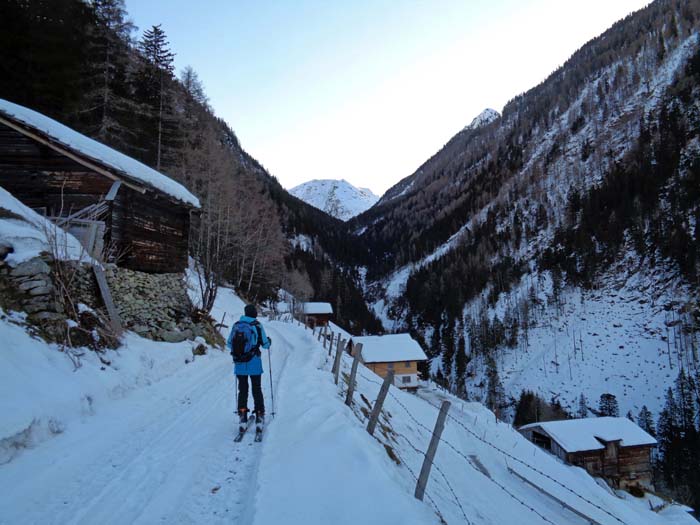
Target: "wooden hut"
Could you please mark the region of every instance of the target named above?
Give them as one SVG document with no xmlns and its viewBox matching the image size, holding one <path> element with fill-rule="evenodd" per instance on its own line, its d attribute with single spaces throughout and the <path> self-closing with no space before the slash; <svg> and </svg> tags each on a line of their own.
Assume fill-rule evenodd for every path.
<svg viewBox="0 0 700 525">
<path fill-rule="evenodd" d="M 623 488 L 636 485 L 643 488 L 651 488 L 652 482 L 651 454 L 658 441 L 627 418 L 615 417 L 600 417 L 535 423 L 523 426 L 518 430 L 529 440 L 554 454 L 567 463 L 584 468 L 590 475 L 604 478 L 612 487 Z"/>
<path fill-rule="evenodd" d="M 155 273 L 183 272 L 187 265 L 190 215 L 199 208 L 199 201 L 179 183 L 135 160 L 81 134 L 39 113 L 0 98 L 0 185 L 24 203 L 76 235 L 91 254 L 103 254 L 106 260 L 133 270 Z"/>
<path fill-rule="evenodd" d="M 410 390 L 416 390 L 418 386 L 418 362 L 426 361 L 427 357 L 418 342 L 413 339 L 409 334 L 391 334 L 380 336 L 367 336 L 353 338 L 354 343 L 362 343 L 362 362 L 371 370 L 382 377 L 386 377 L 389 371 L 394 371 L 394 384 L 400 388 Z"/>
<path fill-rule="evenodd" d="M 327 326 L 333 314 L 333 310 L 330 303 L 322 302 L 308 302 L 303 304 L 303 313 L 307 326 L 314 328 L 317 326 Z"/>
</svg>

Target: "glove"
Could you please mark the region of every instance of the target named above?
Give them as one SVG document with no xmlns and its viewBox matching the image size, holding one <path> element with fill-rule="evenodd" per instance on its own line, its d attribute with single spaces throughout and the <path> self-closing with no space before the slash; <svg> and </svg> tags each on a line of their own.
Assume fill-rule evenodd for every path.
<svg viewBox="0 0 700 525">
<path fill-rule="evenodd" d="M 267 337 L 268 341 L 268 347 L 271 346 L 272 342 L 271 336 L 270 338 L 269 336 Z"/>
</svg>

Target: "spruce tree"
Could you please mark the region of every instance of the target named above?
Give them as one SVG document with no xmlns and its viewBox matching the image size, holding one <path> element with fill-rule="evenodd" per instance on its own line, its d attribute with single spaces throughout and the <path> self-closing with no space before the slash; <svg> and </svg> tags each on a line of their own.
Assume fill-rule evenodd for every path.
<svg viewBox="0 0 700 525">
<path fill-rule="evenodd" d="M 600 396 L 598 411 L 599 409 L 600 416 L 604 416 L 619 417 L 619 406 L 615 395 L 609 393 L 605 393 Z"/>
<path fill-rule="evenodd" d="M 465 399 L 467 398 L 466 383 L 466 369 L 469 361 L 466 352 L 466 344 L 464 335 L 460 332 L 457 344 L 455 359 L 456 392 L 456 394 Z"/>
<path fill-rule="evenodd" d="M 539 405 L 539 399 L 534 392 L 527 390 L 522 390 L 516 407 L 513 425 L 517 427 L 540 421 Z"/>
<path fill-rule="evenodd" d="M 159 25 L 155 25 L 150 29 L 145 31 L 138 45 L 144 60 L 141 70 L 141 91 L 147 101 L 149 115 L 155 124 L 156 146 L 156 152 L 155 161 L 156 169 L 160 170 L 163 159 L 163 148 L 164 138 L 167 133 L 171 118 L 171 105 L 172 91 L 170 87 L 174 69 L 174 54 L 170 50 L 166 35 Z"/>
<path fill-rule="evenodd" d="M 88 52 L 89 57 L 87 78 L 90 87 L 85 91 L 81 103 L 87 132 L 100 141 L 127 151 L 131 149 L 129 145 L 134 139 L 134 134 L 131 130 L 131 118 L 138 108 L 137 104 L 132 98 L 129 81 L 130 41 L 134 26 L 127 18 L 124 0 L 93 0 L 91 4 L 95 15 L 95 25 L 91 28 Z"/>
<path fill-rule="evenodd" d="M 645 431 L 652 436 L 656 436 L 656 431 L 654 425 L 653 418 L 651 413 L 644 404 L 639 413 L 637 420 L 637 424 Z"/>
<path fill-rule="evenodd" d="M 659 416 L 657 427 L 659 448 L 659 452 L 661 457 L 661 466 L 665 482 L 671 488 L 675 488 L 680 469 L 679 462 L 679 450 L 680 434 L 679 421 L 680 419 L 678 406 L 672 388 L 668 387 L 666 394 L 666 399 L 664 407 Z"/>
<path fill-rule="evenodd" d="M 498 416 L 500 412 L 505 406 L 505 392 L 499 377 L 496 365 L 494 361 L 490 360 L 487 371 L 488 376 L 486 406 Z"/>
<path fill-rule="evenodd" d="M 584 394 L 581 393 L 579 398 L 578 405 L 578 409 L 576 415 L 579 418 L 584 418 L 588 417 L 588 413 L 587 400 Z"/>
</svg>

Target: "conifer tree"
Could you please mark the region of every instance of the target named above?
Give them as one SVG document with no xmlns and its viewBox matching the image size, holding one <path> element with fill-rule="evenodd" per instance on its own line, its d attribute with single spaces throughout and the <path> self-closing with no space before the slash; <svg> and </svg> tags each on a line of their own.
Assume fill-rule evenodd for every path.
<svg viewBox="0 0 700 525">
<path fill-rule="evenodd" d="M 579 398 L 578 405 L 578 409 L 576 415 L 579 418 L 584 418 L 588 417 L 588 413 L 587 400 L 584 394 L 581 393 Z"/>
<path fill-rule="evenodd" d="M 499 377 L 498 371 L 494 361 L 490 359 L 487 372 L 488 376 L 486 406 L 495 413 L 498 418 L 500 412 L 505 406 L 505 392 Z"/>
<path fill-rule="evenodd" d="M 618 402 L 615 395 L 609 393 L 605 393 L 600 396 L 598 411 L 599 409 L 600 416 L 604 416 L 619 417 L 619 407 Z"/>
<path fill-rule="evenodd" d="M 87 132 L 102 142 L 127 150 L 134 135 L 129 124 L 130 117 L 137 109 L 137 104 L 132 99 L 128 76 L 130 55 L 129 48 L 134 27 L 127 17 L 124 0 L 91 0 L 95 16 L 95 24 L 91 27 L 88 51 L 89 58 L 88 75 L 89 88 L 85 92 L 81 111 L 87 121 Z"/>
<path fill-rule="evenodd" d="M 651 413 L 644 404 L 640 411 L 637 419 L 637 423 L 641 428 L 652 436 L 656 436 L 656 431 L 654 425 L 653 418 Z"/>
<path fill-rule="evenodd" d="M 458 396 L 466 399 L 467 395 L 466 388 L 466 369 L 469 361 L 466 352 L 466 344 L 464 334 L 460 331 L 456 349 L 455 360 L 456 390 Z"/>
<path fill-rule="evenodd" d="M 665 482 L 672 488 L 675 488 L 679 469 L 679 460 L 678 447 L 680 439 L 679 416 L 679 409 L 672 388 L 667 388 L 665 404 L 659 416 L 657 427 L 657 437 L 659 444 L 659 451 L 661 458 L 661 466 Z"/>
<path fill-rule="evenodd" d="M 171 81 L 174 69 L 174 54 L 170 50 L 166 35 L 159 25 L 155 25 L 150 29 L 145 31 L 139 44 L 139 48 L 145 61 L 142 68 L 143 81 L 142 88 L 149 102 L 150 112 L 156 120 L 156 155 L 155 162 L 157 171 L 161 169 L 163 145 L 165 128 L 167 124 L 166 119 L 170 110 L 170 99 L 173 93 L 169 88 L 169 82 Z"/>
</svg>

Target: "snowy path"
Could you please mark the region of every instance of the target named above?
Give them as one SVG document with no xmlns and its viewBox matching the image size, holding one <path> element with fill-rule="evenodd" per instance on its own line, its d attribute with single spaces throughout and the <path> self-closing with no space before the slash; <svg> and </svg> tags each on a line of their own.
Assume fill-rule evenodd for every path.
<svg viewBox="0 0 700 525">
<path fill-rule="evenodd" d="M 0 523 L 236 523 L 249 523 L 252 519 L 256 472 L 263 444 L 252 443 L 252 433 L 239 444 L 231 442 L 235 432 L 234 413 L 234 381 L 228 355 L 217 354 L 200 359 L 168 378 L 114 402 L 94 416 L 0 467 Z M 288 348 L 281 333 L 271 327 L 269 331 L 274 341 L 273 371 L 279 376 L 283 373 Z M 263 384 L 269 411 L 269 381 L 267 375 Z M 267 355 L 263 359 L 267 370 Z"/>
</svg>

